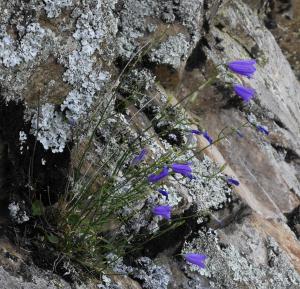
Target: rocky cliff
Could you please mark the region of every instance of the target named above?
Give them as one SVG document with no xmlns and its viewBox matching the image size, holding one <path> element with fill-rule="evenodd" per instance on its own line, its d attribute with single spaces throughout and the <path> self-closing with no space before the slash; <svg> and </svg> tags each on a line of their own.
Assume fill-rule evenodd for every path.
<svg viewBox="0 0 300 289">
<path fill-rule="evenodd" d="M 0 288 L 104 288 L 108 289 L 235 288 L 300 288 L 300 121 L 299 48 L 299 1 L 229 0 L 43 0 L 7 0 L 0 3 L 0 80 L 1 114 L 0 120 L 1 156 L 0 176 L 1 198 Z M 118 228 L 124 238 L 135 240 L 141 233 L 149 239 L 138 252 L 127 252 L 102 274 L 90 275 L 71 260 L 60 261 L 60 254 L 51 260 L 43 238 L 38 238 L 36 228 L 44 224 L 33 211 L 32 200 L 40 200 L 51 213 L 65 194 L 75 167 L 80 167 L 79 174 L 85 178 L 101 174 L 94 186 L 103 186 L 102 179 L 109 176 L 122 151 L 126 151 L 136 140 L 147 147 L 149 155 L 144 166 L 166 155 L 182 162 L 191 161 L 195 178 L 190 180 L 172 175 L 163 185 L 169 193 L 168 204 L 173 207 L 172 218 L 186 218 L 184 222 L 153 239 L 149 236 L 165 223 L 149 213 L 155 204 L 166 204 L 165 198 L 154 190 L 122 210 L 122 217 L 131 219 Z M 225 63 L 240 59 L 256 59 L 257 69 L 253 78 L 242 78 L 229 72 Z M 235 81 L 256 89 L 255 97 L 248 103 L 242 102 L 231 87 Z M 207 256 L 205 269 L 186 263 L 180 255 L 188 252 L 201 252 Z M 120 194 L 129 193 L 136 180 L 126 180 L 127 163 L 115 176 L 121 184 Z M 223 139 L 209 146 L 205 137 L 190 134 L 191 128 L 208 131 L 213 140 Z M 240 186 L 230 186 L 227 181 L 228 177 L 239 179 Z M 269 129 L 268 136 L 257 130 L 258 125 Z M 88 143 L 90 149 L 81 157 Z M 106 258 L 115 258 L 115 253 Z"/>
</svg>

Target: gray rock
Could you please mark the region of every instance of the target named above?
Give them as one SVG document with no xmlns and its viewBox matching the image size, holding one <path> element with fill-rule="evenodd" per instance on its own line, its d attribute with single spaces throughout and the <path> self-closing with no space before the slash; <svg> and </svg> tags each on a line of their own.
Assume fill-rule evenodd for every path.
<svg viewBox="0 0 300 289">
<path fill-rule="evenodd" d="M 97 287 L 110 289 L 203 288 L 274 288 L 278 289 L 299 288 L 299 260 L 300 244 L 287 224 L 286 214 L 299 206 L 300 186 L 299 180 L 300 158 L 300 101 L 298 96 L 300 86 L 290 66 L 273 36 L 265 27 L 257 11 L 262 1 L 133 0 L 123 1 L 32 0 L 28 1 L 9 0 L 0 2 L 0 91 L 3 103 L 24 105 L 24 122 L 15 133 L 18 143 L 4 140 L 10 148 L 1 148 L 1 158 L 17 166 L 19 154 L 26 154 L 30 139 L 34 137 L 50 156 L 66 152 L 68 143 L 77 138 L 78 145 L 84 144 L 92 133 L 91 127 L 100 120 L 104 112 L 106 117 L 97 130 L 84 164 L 93 174 L 101 165 L 101 176 L 111 176 L 121 153 L 129 148 L 132 141 L 138 138 L 149 150 L 147 161 L 140 164 L 141 168 L 169 152 L 171 161 L 183 162 L 190 161 L 196 178 L 188 180 L 178 174 L 169 177 L 163 187 L 170 192 L 169 204 L 173 206 L 172 215 L 178 218 L 184 213 L 198 214 L 193 218 L 186 218 L 186 230 L 178 231 L 175 242 L 164 242 L 164 235 L 157 240 L 163 244 L 153 258 L 139 256 L 134 264 L 126 265 L 121 261 L 114 269 L 127 276 L 101 278 Z M 126 217 L 137 211 L 119 231 L 129 239 L 142 232 L 148 234 L 158 232 L 161 219 L 152 215 L 151 210 L 154 205 L 167 203 L 165 198 L 158 194 L 154 186 L 144 190 L 145 197 L 120 209 L 120 214 Z M 21 288 L 72 288 L 61 277 L 28 264 L 28 270 L 32 276 L 30 281 L 19 273 L 13 274 L 4 266 L 0 268 L 0 289 Z M 191 128 L 207 130 L 215 140 L 224 127 L 239 127 L 250 119 L 253 127 L 240 128 L 245 138 L 230 137 L 206 150 L 204 155 L 197 152 L 208 145 L 206 138 L 191 136 Z M 228 72 L 224 64 L 230 60 L 256 58 L 257 71 L 253 79 L 242 79 Z M 241 104 L 230 88 L 233 82 L 241 82 L 256 89 L 256 97 L 247 105 Z M 183 258 L 174 252 L 179 249 L 183 252 L 200 252 L 208 255 L 207 269 L 203 270 L 185 262 Z M 130 165 L 129 160 L 114 178 L 121 184 L 117 191 L 119 197 L 127 194 L 136 180 L 127 181 L 124 171 Z M 159 119 L 166 104 L 175 103 L 194 91 L 192 104 L 184 102 L 167 112 L 168 119 Z M 200 91 L 196 90 L 200 84 L 210 77 L 213 70 L 220 72 L 217 83 Z M 228 176 L 237 177 L 241 184 L 238 188 L 229 187 L 226 180 Z M 270 132 L 269 138 L 261 134 L 254 127 L 259 124 L 267 126 Z M 130 59 L 138 52 L 140 57 L 134 68 Z M 194 147 L 178 157 L 179 146 L 186 148 Z M 130 72 L 120 76 L 120 72 L 127 62 Z M 3 166 L 0 171 L 1 184 L 7 173 Z M 156 123 L 150 130 L 144 131 L 152 119 Z M 171 129 L 166 135 L 158 134 L 166 127 Z M 18 221 L 18 216 L 11 205 L 12 216 Z M 76 154 L 72 151 L 72 163 L 78 161 Z M 59 170 L 61 164 L 56 164 L 50 169 Z M 130 96 L 133 102 L 126 106 L 126 100 Z M 118 102 L 125 105 L 116 110 Z M 74 286 L 87 289 L 89 285 Z M 48 163 L 42 158 L 43 166 Z"/>
</svg>

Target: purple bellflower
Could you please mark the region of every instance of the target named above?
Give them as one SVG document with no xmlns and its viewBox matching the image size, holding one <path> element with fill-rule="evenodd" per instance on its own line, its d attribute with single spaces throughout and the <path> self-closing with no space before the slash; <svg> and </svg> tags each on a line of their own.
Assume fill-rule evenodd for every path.
<svg viewBox="0 0 300 289">
<path fill-rule="evenodd" d="M 182 175 L 191 179 L 193 178 L 192 173 L 192 169 L 187 162 L 187 164 L 179 164 L 175 163 L 173 164 L 172 165 L 172 169 L 174 173 L 178 173 Z"/>
<path fill-rule="evenodd" d="M 202 131 L 198 130 L 191 130 L 192 135 L 193 134 L 200 135 L 202 134 Z"/>
<path fill-rule="evenodd" d="M 238 137 L 241 138 L 245 137 L 244 136 L 244 134 L 239 130 L 236 131 Z"/>
<path fill-rule="evenodd" d="M 208 144 L 212 144 L 213 143 L 213 139 L 211 137 L 206 130 L 203 134 L 203 137 L 210 143 Z"/>
<path fill-rule="evenodd" d="M 148 152 L 146 149 L 142 149 L 139 155 L 134 158 L 131 163 L 131 165 L 135 166 L 136 165 L 145 159 L 146 156 Z"/>
<path fill-rule="evenodd" d="M 227 183 L 230 185 L 240 186 L 238 185 L 240 184 L 239 181 L 233 178 L 227 178 Z"/>
<path fill-rule="evenodd" d="M 207 256 L 203 254 L 188 253 L 184 255 L 185 259 L 189 262 L 193 264 L 198 266 L 203 269 L 205 268 L 205 266 L 204 262 L 207 257 Z"/>
<path fill-rule="evenodd" d="M 161 216 L 166 219 L 169 220 L 171 219 L 171 211 L 172 207 L 168 205 L 162 206 L 157 206 L 153 208 L 152 213 L 157 216 Z"/>
<path fill-rule="evenodd" d="M 148 176 L 148 181 L 151 183 L 155 183 L 161 180 L 167 176 L 169 175 L 169 170 L 167 166 L 164 166 L 164 167 L 160 173 L 158 174 L 152 174 Z"/>
<path fill-rule="evenodd" d="M 259 131 L 265 134 L 265 135 L 269 135 L 269 132 L 267 127 L 266 126 L 258 125 L 256 127 L 258 131 Z"/>
<path fill-rule="evenodd" d="M 169 192 L 163 189 L 158 189 L 158 192 L 167 198 L 165 199 L 168 200 L 168 198 Z"/>
<path fill-rule="evenodd" d="M 250 79 L 256 70 L 255 66 L 254 66 L 256 63 L 256 61 L 251 59 L 249 60 L 239 60 L 230 62 L 227 64 L 229 69 L 234 72 L 243 76 L 249 77 Z"/>
<path fill-rule="evenodd" d="M 210 136 L 207 131 L 201 132 L 203 131 L 197 130 L 191 130 L 191 133 L 194 134 L 199 135 L 203 135 L 203 136 L 211 145 L 213 142 L 213 140 Z"/>
<path fill-rule="evenodd" d="M 254 89 L 250 87 L 246 87 L 239 85 L 234 85 L 233 87 L 236 94 L 241 97 L 243 101 L 247 103 L 248 102 L 254 97 L 255 91 Z"/>
</svg>

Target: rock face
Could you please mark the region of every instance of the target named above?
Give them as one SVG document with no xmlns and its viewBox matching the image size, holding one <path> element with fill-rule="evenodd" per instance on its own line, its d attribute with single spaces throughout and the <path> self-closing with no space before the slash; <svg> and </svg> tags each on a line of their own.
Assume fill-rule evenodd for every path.
<svg viewBox="0 0 300 289">
<path fill-rule="evenodd" d="M 265 199 L 265 203 L 278 208 L 283 213 L 291 211 L 298 204 L 299 190 L 299 182 L 297 178 L 297 161 L 300 147 L 299 138 L 299 122 L 298 113 L 300 106 L 298 95 L 299 85 L 293 73 L 289 67 L 279 48 L 274 42 L 272 34 L 265 28 L 257 28 L 258 19 L 246 5 L 233 4 L 225 6 L 220 10 L 219 23 L 225 29 L 214 28 L 211 32 L 214 38 L 218 38 L 222 40 L 221 44 L 224 49 L 224 55 L 214 52 L 210 53 L 211 60 L 218 64 L 233 58 L 237 55 L 245 53 L 243 46 L 247 47 L 248 53 L 253 57 L 258 59 L 262 64 L 257 73 L 254 80 L 247 82 L 257 90 L 256 99 L 252 107 L 245 108 L 252 111 L 251 117 L 255 117 L 257 121 L 269 127 L 272 132 L 270 138 L 270 146 L 255 136 L 247 138 L 246 142 L 225 143 L 221 150 L 226 160 L 233 162 L 234 170 L 239 174 L 239 178 L 244 178 L 252 192 L 257 191 L 256 198 Z M 240 112 L 226 104 L 226 95 L 223 95 L 220 105 L 220 109 L 214 109 L 215 114 L 207 123 L 210 129 L 218 127 L 219 130 L 231 122 L 241 123 L 245 115 L 242 107 Z M 244 157 L 245 147 L 251 147 L 250 158 Z M 287 67 L 287 71 L 276 71 L 278 67 Z M 232 149 L 232 147 L 240 147 L 240 149 Z M 245 132 L 246 136 L 251 132 Z M 275 59 L 271 63 L 270 59 Z"/>
<path fill-rule="evenodd" d="M 274 25 L 276 19 L 288 27 L 296 25 L 292 15 L 299 15 L 299 5 L 294 0 L 284 7 L 286 1 L 158 0 L 92 0 L 88 1 L 70 0 L 9 0 L 0 2 L 0 78 L 1 114 L 0 121 L 1 155 L 0 178 L 4 213 L 0 217 L 0 227 L 6 227 L 7 214 L 25 224 L 30 215 L 30 199 L 37 196 L 44 204 L 53 205 L 65 191 L 69 168 L 79 163 L 79 153 L 93 133 L 92 150 L 87 155 L 82 167 L 91 176 L 101 163 L 103 176 L 109 175 L 121 151 L 125 151 L 136 138 L 148 145 L 150 162 L 169 151 L 171 159 L 177 157 L 179 148 L 193 144 L 199 151 L 209 144 L 203 136 L 191 136 L 188 132 L 196 127 L 207 130 L 215 140 L 223 129 L 238 128 L 243 137 L 235 135 L 215 144 L 204 151 L 204 155 L 197 154 L 197 150 L 188 151 L 175 160 L 183 162 L 191 159 L 194 170 L 198 174 L 194 180 L 171 176 L 165 184 L 175 217 L 194 215 L 185 224 L 146 244 L 141 253 L 114 262 L 113 271 L 118 275 L 105 275 L 95 281 L 70 284 L 64 278 L 30 263 L 31 255 L 1 243 L 0 270 L 0 288 L 100 288 L 105 289 L 237 288 L 300 288 L 300 215 L 300 106 L 297 57 L 291 57 L 292 49 L 279 40 L 280 33 Z M 150 215 L 152 205 L 166 203 L 163 197 L 152 192 L 149 196 L 123 211 L 125 217 L 135 210 L 141 213 L 132 217 L 128 225 L 119 229 L 129 238 L 140 233 L 157 231 L 160 221 Z M 257 71 L 252 79 L 241 78 L 229 73 L 224 64 L 233 60 L 250 58 L 257 59 Z M 237 82 L 255 88 L 257 96 L 248 104 L 243 103 L 234 95 L 231 85 Z M 208 256 L 205 270 L 186 263 L 180 255 L 188 252 L 201 252 Z M 233 188 L 226 181 L 228 175 L 240 180 L 240 186 Z M 267 137 L 256 130 L 256 125 L 266 125 L 271 133 Z M 174 109 L 167 111 L 167 119 L 159 120 L 169 102 Z M 109 117 L 92 133 L 92 128 L 103 116 Z M 125 194 L 133 183 L 129 182 L 120 190 Z M 210 84 L 199 88 L 217 74 L 217 78 Z M 122 182 L 125 178 L 122 169 L 118 177 Z M 149 130 L 145 130 L 151 121 L 155 124 Z"/>
</svg>

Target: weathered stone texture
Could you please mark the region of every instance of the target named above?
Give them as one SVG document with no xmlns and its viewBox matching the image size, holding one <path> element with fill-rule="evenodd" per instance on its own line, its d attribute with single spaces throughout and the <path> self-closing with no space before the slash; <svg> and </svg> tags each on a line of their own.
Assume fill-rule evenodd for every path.
<svg viewBox="0 0 300 289">
<path fill-rule="evenodd" d="M 97 121 L 104 110 L 115 112 L 96 132 L 93 153 L 88 155 L 86 166 L 118 160 L 115 153 L 126 149 L 129 141 L 134 139 L 149 123 L 152 115 L 159 115 L 167 100 L 176 103 L 210 77 L 216 69 L 220 74 L 217 82 L 194 94 L 192 105 L 188 103 L 170 112 L 170 120 L 158 122 L 155 127 L 140 136 L 140 141 L 148 141 L 151 161 L 169 150 L 174 158 L 179 144 L 192 142 L 203 148 L 208 144 L 202 137 L 190 138 L 182 133 L 192 128 L 188 125 L 175 123 L 180 120 L 195 119 L 215 138 L 224 127 L 239 127 L 248 119 L 268 126 L 271 133 L 267 139 L 251 127 L 240 129 L 245 138 L 231 138 L 208 149 L 205 155 L 198 158 L 189 152 L 180 159 L 192 158 L 194 169 L 201 174 L 189 183 L 184 178 L 168 180 L 167 184 L 175 216 L 197 212 L 203 216 L 193 220 L 185 228 L 152 242 L 142 255 L 129 265 L 121 261 L 113 268 L 126 276 L 103 277 L 97 288 L 106 289 L 144 288 L 148 289 L 261 288 L 300 288 L 300 243 L 289 226 L 291 219 L 286 213 L 296 212 L 300 202 L 300 84 L 272 34 L 264 25 L 264 1 L 178 0 L 112 0 L 27 0 L 0 1 L 0 93 L 2 102 L 24 105 L 23 123 L 15 134 L 19 139 L 4 140 L 5 145 L 1 150 L 1 156 L 8 152 L 16 158 L 25 153 L 32 137 L 37 136 L 40 153 L 35 159 L 41 166 L 68 151 L 74 138 L 75 129 L 80 144 L 86 141 L 91 124 Z M 20 276 L 9 274 L 9 269 L 0 262 L 0 288 L 72 288 L 58 276 L 29 265 L 33 278 L 29 281 Z M 152 194 L 146 201 L 142 200 L 134 208 L 142 212 L 131 220 L 130 226 L 119 228 L 127 236 L 141 231 L 157 231 L 158 219 L 151 219 L 149 211 L 152 205 L 164 199 Z M 257 71 L 253 79 L 240 79 L 228 74 L 223 64 L 233 59 L 257 58 Z M 256 89 L 256 98 L 248 105 L 244 105 L 233 95 L 230 86 L 223 83 L 242 81 Z M 138 65 L 127 74 L 115 97 L 110 90 L 119 84 L 119 72 L 139 49 L 147 43 L 151 46 Z M 185 263 L 177 253 L 181 248 L 183 253 L 192 250 L 200 250 L 208 255 L 207 269 L 201 271 Z M 240 179 L 241 186 L 233 191 L 226 182 L 226 174 Z M 207 179 L 226 162 L 228 166 L 218 178 Z M 129 107 L 122 107 L 122 101 L 127 94 L 132 94 L 133 102 Z M 157 133 L 164 127 L 173 127 L 167 134 L 159 137 Z M 297 228 L 297 218 L 293 216 L 291 229 Z M 3 165 L 0 170 L 1 187 L 5 170 Z M 123 214 L 128 216 L 133 208 L 124 208 Z M 105 173 L 109 174 L 111 167 L 105 165 Z M 122 188 L 125 193 L 131 183 Z M 117 177 L 123 181 L 122 171 Z M 59 158 L 53 169 L 59 167 Z M 19 146 L 20 152 L 11 149 Z M 53 190 L 52 183 L 46 189 Z M 78 161 L 74 152 L 73 161 Z M 110 138 L 109 146 L 104 143 Z"/>
</svg>

